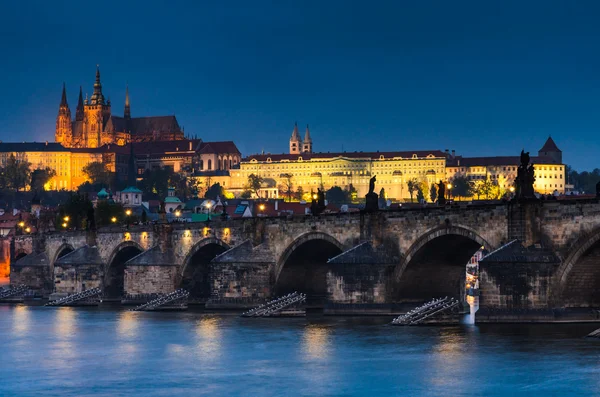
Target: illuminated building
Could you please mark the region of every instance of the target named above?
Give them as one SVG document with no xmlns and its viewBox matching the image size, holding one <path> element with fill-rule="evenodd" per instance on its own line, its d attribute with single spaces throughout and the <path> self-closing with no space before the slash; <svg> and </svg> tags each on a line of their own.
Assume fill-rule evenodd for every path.
<svg viewBox="0 0 600 397">
<path fill-rule="evenodd" d="M 426 151 L 407 151 L 316 153 L 312 152 L 312 140 L 307 129 L 304 141 L 300 141 L 297 126 L 295 126 L 290 141 L 290 154 L 268 154 L 252 155 L 242 160 L 238 169 L 231 169 L 231 181 L 229 190 L 239 194 L 247 183 L 249 174 L 254 174 L 263 178 L 264 182 L 259 195 L 266 198 L 276 198 L 280 196 L 280 187 L 285 185 L 290 181 L 295 192 L 300 186 L 304 192 L 316 191 L 318 188 L 328 190 L 335 185 L 347 190 L 352 186 L 357 192 L 357 197 L 363 197 L 368 192 L 370 177 L 377 175 L 377 189 L 385 188 L 387 198 L 404 199 L 411 198 L 407 185 L 409 180 L 426 183 L 428 187 L 444 178 L 446 157 L 444 153 L 438 150 Z M 307 150 L 301 153 L 297 149 L 301 146 Z"/>
<path fill-rule="evenodd" d="M 448 155 L 448 161 L 446 165 L 446 178 L 450 180 L 455 177 L 463 175 L 475 182 L 488 179 L 497 184 L 504 189 L 510 189 L 514 184 L 520 162 L 520 156 L 480 157 L 465 157 L 452 155 Z M 534 190 L 539 193 L 550 194 L 557 192 L 561 194 L 565 193 L 566 175 L 566 167 L 562 162 L 562 152 L 550 136 L 538 152 L 538 156 L 531 156 L 531 162 L 534 166 L 535 177 Z"/>
<path fill-rule="evenodd" d="M 159 141 L 184 139 L 184 134 L 174 116 L 132 117 L 128 87 L 126 93 L 123 117 L 113 115 L 111 111 L 111 102 L 104 97 L 100 80 L 100 72 L 97 68 L 93 92 L 90 98 L 83 99 L 83 94 L 81 86 L 74 121 L 71 117 L 71 112 L 67 101 L 66 88 L 64 84 L 56 122 L 55 141 L 68 148 L 94 148 L 110 144 L 124 145 L 129 142 Z"/>
<path fill-rule="evenodd" d="M 83 172 L 83 168 L 89 163 L 97 161 L 102 161 L 103 156 L 100 150 L 86 149 L 66 148 L 57 143 L 39 142 L 26 142 L 22 143 L 0 143 L 0 166 L 4 167 L 8 162 L 11 155 L 14 155 L 17 161 L 26 161 L 30 163 L 30 170 L 49 168 L 55 171 L 56 175 L 46 184 L 45 190 L 57 190 L 64 189 L 71 190 L 88 180 Z"/>
</svg>

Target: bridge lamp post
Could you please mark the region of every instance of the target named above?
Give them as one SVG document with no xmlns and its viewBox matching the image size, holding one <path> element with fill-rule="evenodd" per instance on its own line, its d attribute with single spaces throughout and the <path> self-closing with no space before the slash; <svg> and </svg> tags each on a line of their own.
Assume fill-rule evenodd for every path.
<svg viewBox="0 0 600 397">
<path fill-rule="evenodd" d="M 31 228 L 30 227 L 26 227 L 25 230 L 26 233 L 30 233 L 31 232 Z"/>
<path fill-rule="evenodd" d="M 264 215 L 265 205 L 266 204 L 262 203 L 258 206 L 259 208 L 260 214 Z"/>
<path fill-rule="evenodd" d="M 130 217 L 132 213 L 131 209 L 128 209 L 125 211 L 127 223 L 127 229 L 129 229 L 130 219 Z"/>
<path fill-rule="evenodd" d="M 452 190 L 451 190 L 453 186 L 451 185 L 453 184 L 448 183 L 447 186 L 449 198 L 453 197 L 452 196 Z"/>
<path fill-rule="evenodd" d="M 211 219 L 210 212 L 211 212 L 212 204 L 209 200 L 205 205 L 207 210 L 207 221 L 205 222 L 209 223 Z"/>
<path fill-rule="evenodd" d="M 111 221 L 112 223 L 116 223 L 117 222 L 117 218 L 113 216 L 111 219 Z"/>
</svg>

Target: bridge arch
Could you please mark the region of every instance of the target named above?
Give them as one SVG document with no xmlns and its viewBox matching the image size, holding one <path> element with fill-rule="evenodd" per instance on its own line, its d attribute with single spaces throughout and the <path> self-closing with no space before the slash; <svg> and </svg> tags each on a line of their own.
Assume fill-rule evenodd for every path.
<svg viewBox="0 0 600 397">
<path fill-rule="evenodd" d="M 124 241 L 117 246 L 112 252 L 106 264 L 103 283 L 105 299 L 119 299 L 122 297 L 124 285 L 124 279 L 125 263 L 134 257 L 142 253 L 144 250 L 137 242 L 131 241 Z"/>
<path fill-rule="evenodd" d="M 431 298 L 443 296 L 463 297 L 463 287 L 465 278 L 466 266 L 470 258 L 482 247 L 490 251 L 494 249 L 492 245 L 471 228 L 460 225 L 449 225 L 436 227 L 427 231 L 411 245 L 394 271 L 395 299 L 399 301 L 411 301 L 420 302 Z"/>
<path fill-rule="evenodd" d="M 562 262 L 556 273 L 557 284 L 554 293 L 555 297 L 563 304 L 568 307 L 600 307 L 600 228 L 597 228 L 592 231 L 581 236 L 576 240 L 569 252 Z"/>
<path fill-rule="evenodd" d="M 67 243 L 63 243 L 63 244 L 59 246 L 57 250 L 56 250 L 50 263 L 50 266 L 53 267 L 55 262 L 62 257 L 69 253 L 74 251 L 74 247 L 71 244 Z"/>
<path fill-rule="evenodd" d="M 182 264 L 180 275 L 181 280 L 180 287 L 190 291 L 190 300 L 200 302 L 206 301 L 209 297 L 212 289 L 210 283 L 210 274 L 211 270 L 210 263 L 216 256 L 224 252 L 230 248 L 228 244 L 217 238 L 212 237 L 203 239 L 194 245 L 186 256 Z"/>
<path fill-rule="evenodd" d="M 274 285 L 274 294 L 279 295 L 295 291 L 306 293 L 309 303 L 324 300 L 327 290 L 327 260 L 343 252 L 345 248 L 343 244 L 329 234 L 313 231 L 302 234 L 298 237 L 284 250 L 276 264 L 273 275 Z"/>
</svg>

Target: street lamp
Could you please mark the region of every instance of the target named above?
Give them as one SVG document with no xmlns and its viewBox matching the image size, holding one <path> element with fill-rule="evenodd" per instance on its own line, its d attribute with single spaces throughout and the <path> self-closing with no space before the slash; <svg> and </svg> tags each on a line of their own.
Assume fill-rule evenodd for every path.
<svg viewBox="0 0 600 397">
<path fill-rule="evenodd" d="M 265 206 L 264 204 L 260 204 L 259 207 L 260 211 L 264 211 L 265 207 Z"/>
<path fill-rule="evenodd" d="M 511 193 L 514 193 L 515 189 L 514 186 L 511 186 L 509 189 Z"/>
<path fill-rule="evenodd" d="M 447 184 L 448 194 L 449 198 L 451 198 L 452 194 L 451 196 L 452 190 L 451 192 L 452 187 L 453 187 L 451 183 L 449 183 Z"/>
<path fill-rule="evenodd" d="M 208 201 L 207 201 L 205 205 L 207 209 L 207 222 L 210 222 L 211 219 L 210 214 L 211 209 L 212 205 L 212 202 Z"/>
<path fill-rule="evenodd" d="M 126 228 L 129 229 L 130 217 L 130 216 L 132 213 L 131 209 L 128 209 L 125 211 L 127 223 L 126 226 Z"/>
<path fill-rule="evenodd" d="M 63 228 L 67 228 L 67 224 L 65 221 L 62 225 Z"/>
<path fill-rule="evenodd" d="M 32 228 L 29 227 L 25 228 L 25 232 L 28 233 L 32 232 L 31 231 L 31 229 Z"/>
<path fill-rule="evenodd" d="M 126 213 L 127 216 L 130 216 L 132 213 L 131 209 L 127 209 L 125 213 Z"/>
<path fill-rule="evenodd" d="M 65 216 L 63 219 L 65 222 L 69 222 L 70 219 L 69 216 Z"/>
<path fill-rule="evenodd" d="M 111 219 L 111 221 L 112 223 L 116 223 L 117 222 L 117 218 L 113 216 Z"/>
<path fill-rule="evenodd" d="M 175 215 L 178 219 L 181 215 L 181 211 L 180 210 L 176 210 L 175 213 Z"/>
<path fill-rule="evenodd" d="M 22 221 L 18 223 L 19 227 L 23 228 L 25 226 L 25 222 Z"/>
</svg>

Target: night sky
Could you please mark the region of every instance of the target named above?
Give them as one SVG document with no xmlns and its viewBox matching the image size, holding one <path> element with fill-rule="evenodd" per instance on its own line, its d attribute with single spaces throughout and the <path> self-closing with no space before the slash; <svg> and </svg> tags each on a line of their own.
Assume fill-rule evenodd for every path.
<svg viewBox="0 0 600 397">
<path fill-rule="evenodd" d="M 91 95 L 96 64 L 100 65 L 104 94 L 112 99 L 113 113 L 122 115 L 126 83 L 130 89 L 133 116 L 176 114 L 185 131 L 206 140 L 234 140 L 244 155 L 262 151 L 280 153 L 288 150 L 288 140 L 296 120 L 302 129 L 310 123 L 315 151 L 454 149 L 465 156 L 518 155 L 522 147 L 536 153 L 550 134 L 563 151 L 564 161 L 579 170 L 600 167 L 600 2 L 596 1 L 464 1 L 271 1 L 154 1 L 78 2 L 1 1 L 0 8 L 0 140 L 7 141 L 53 140 L 62 83 L 67 83 L 69 105 L 74 115 L 79 86 Z"/>
</svg>

